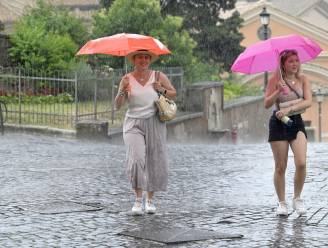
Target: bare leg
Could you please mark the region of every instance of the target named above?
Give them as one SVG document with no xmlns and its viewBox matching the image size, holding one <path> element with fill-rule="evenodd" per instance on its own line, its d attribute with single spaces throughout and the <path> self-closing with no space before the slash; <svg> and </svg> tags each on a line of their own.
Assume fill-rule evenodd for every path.
<svg viewBox="0 0 328 248">
<path fill-rule="evenodd" d="M 155 192 L 152 192 L 148 191 L 147 194 L 147 198 L 148 200 L 152 200 L 154 193 Z"/>
<path fill-rule="evenodd" d="M 274 142 L 270 142 L 275 162 L 274 183 L 275 188 L 279 201 L 279 202 L 284 201 L 285 201 L 285 173 L 287 166 L 288 153 L 289 145 L 287 141 L 272 141 Z"/>
<path fill-rule="evenodd" d="M 291 141 L 290 145 L 292 150 L 294 154 L 294 161 L 296 169 L 295 168 L 294 185 L 294 198 L 296 198 L 300 197 L 304 185 L 306 174 L 306 161 L 307 145 L 307 141 L 305 136 L 303 132 L 298 132 L 297 137 L 295 140 Z"/>
<path fill-rule="evenodd" d="M 136 198 L 142 198 L 142 190 L 140 189 L 134 189 Z"/>
</svg>

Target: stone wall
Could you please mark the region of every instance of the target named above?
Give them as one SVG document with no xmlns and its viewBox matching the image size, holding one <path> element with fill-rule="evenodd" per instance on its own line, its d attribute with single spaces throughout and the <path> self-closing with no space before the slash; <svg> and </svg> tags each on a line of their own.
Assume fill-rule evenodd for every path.
<svg viewBox="0 0 328 248">
<path fill-rule="evenodd" d="M 167 124 L 167 137 L 169 141 L 176 142 L 189 142 L 190 140 L 195 141 L 200 141 L 206 138 L 208 134 L 206 127 L 207 123 L 206 119 L 203 116 L 203 112 L 199 112 L 193 113 L 186 114 L 179 116 L 175 119 Z"/>
<path fill-rule="evenodd" d="M 167 123 L 167 133 L 168 141 L 173 142 L 232 142 L 232 138 L 231 131 L 235 125 L 237 133 L 237 142 L 241 143 L 246 142 L 262 142 L 267 140 L 268 130 L 268 121 L 271 114 L 271 111 L 264 108 L 263 100 L 263 96 L 259 97 L 249 97 L 241 98 L 236 101 L 228 103 L 224 103 L 223 83 L 215 82 L 201 82 L 191 86 L 186 89 L 184 98 L 185 102 L 183 106 L 178 106 L 179 109 L 183 109 L 174 120 Z M 110 140 L 115 143 L 122 139 L 121 128 L 119 131 L 115 130 L 115 132 L 109 131 Z"/>
<path fill-rule="evenodd" d="M 257 97 L 249 97 L 241 98 L 237 101 L 229 104 L 224 107 L 223 112 L 222 125 L 227 128 L 231 130 L 234 125 L 237 129 L 237 135 L 240 142 L 253 142 L 266 141 L 268 136 L 268 129 L 269 119 L 273 111 L 265 108 L 264 109 L 263 96 Z"/>
<path fill-rule="evenodd" d="M 237 138 L 239 142 L 251 142 L 264 141 L 267 139 L 268 127 L 268 121 L 272 111 L 264 108 L 263 100 L 263 96 L 257 97 L 245 97 L 229 103 L 224 104 L 224 99 L 223 84 L 218 82 L 201 82 L 186 89 L 186 102 L 184 107 L 190 114 L 186 113 L 183 117 L 178 118 L 172 123 L 168 123 L 168 136 L 169 140 L 207 140 L 227 142 L 231 142 L 231 131 L 235 125 L 237 133 Z"/>
</svg>

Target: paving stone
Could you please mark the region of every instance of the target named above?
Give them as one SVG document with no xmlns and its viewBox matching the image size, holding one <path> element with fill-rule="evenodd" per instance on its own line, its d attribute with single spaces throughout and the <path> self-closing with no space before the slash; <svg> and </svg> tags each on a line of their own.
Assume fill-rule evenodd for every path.
<svg viewBox="0 0 328 248">
<path fill-rule="evenodd" d="M 155 215 L 145 215 L 137 217 L 129 215 L 134 198 L 124 170 L 125 147 L 104 142 L 84 141 L 22 133 L 6 133 L 0 140 L 0 186 L 0 247 L 46 247 L 165 247 L 167 244 L 117 234 L 126 231 L 137 230 L 141 227 L 156 227 L 159 231 L 171 226 L 180 230 L 205 230 L 221 234 L 241 234 L 244 238 L 228 239 L 208 239 L 169 246 L 194 248 L 205 247 L 249 248 L 258 247 L 328 247 L 326 235 L 328 226 L 327 205 L 328 186 L 327 169 L 328 156 L 326 143 L 310 143 L 308 147 L 308 173 L 303 195 L 308 211 L 306 216 L 300 217 L 294 212 L 286 219 L 275 218 L 276 199 L 272 178 L 274 164 L 269 144 L 242 144 L 233 146 L 221 144 L 169 144 L 170 166 L 168 192 L 157 192 L 154 199 L 158 210 Z M 286 197 L 290 207 L 293 194 L 293 182 L 294 170 L 293 159 L 290 155 L 286 174 Z M 89 208 L 101 208 L 96 211 L 85 211 Z M 310 219 L 319 208 L 323 208 Z"/>
<path fill-rule="evenodd" d="M 42 214 L 54 214 L 69 213 L 77 212 L 98 211 L 104 208 L 97 206 L 95 206 L 85 205 L 85 204 L 68 201 L 56 201 L 58 202 L 53 202 L 42 204 L 38 204 L 22 206 L 18 207 L 23 210 L 36 212 Z"/>
<path fill-rule="evenodd" d="M 174 244 L 187 242 L 192 241 L 196 241 L 212 239 L 227 239 L 242 238 L 244 235 L 236 234 L 221 233 L 205 230 L 185 228 L 178 228 L 174 227 L 166 228 L 147 227 L 145 228 L 132 230 L 130 231 L 126 231 L 119 233 L 122 235 L 130 236 L 132 237 L 146 239 L 167 244 Z"/>
<path fill-rule="evenodd" d="M 311 214 L 309 218 L 306 219 L 305 223 L 306 225 L 310 225 L 314 226 L 318 225 L 322 223 L 326 220 L 328 220 L 328 208 L 322 207 L 318 208 L 320 209 L 315 210 L 315 212 Z"/>
</svg>

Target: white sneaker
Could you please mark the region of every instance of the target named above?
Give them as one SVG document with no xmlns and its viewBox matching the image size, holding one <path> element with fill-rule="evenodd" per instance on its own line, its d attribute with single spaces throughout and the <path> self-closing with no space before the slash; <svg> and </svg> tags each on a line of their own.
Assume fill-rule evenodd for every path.
<svg viewBox="0 0 328 248">
<path fill-rule="evenodd" d="M 276 214 L 280 216 L 288 216 L 288 212 L 287 203 L 284 201 L 280 201 L 282 202 L 278 202 L 278 206 L 276 210 Z"/>
<path fill-rule="evenodd" d="M 145 212 L 149 214 L 154 214 L 156 212 L 156 208 L 152 200 L 147 200 L 145 204 Z"/>
<path fill-rule="evenodd" d="M 306 213 L 306 208 L 305 208 L 303 200 L 298 197 L 298 198 L 293 199 L 293 208 L 296 212 L 298 215 L 302 215 Z"/>
<path fill-rule="evenodd" d="M 143 213 L 142 203 L 142 199 L 137 198 L 135 201 L 135 202 L 132 208 L 132 214 L 135 215 L 142 215 Z"/>
</svg>

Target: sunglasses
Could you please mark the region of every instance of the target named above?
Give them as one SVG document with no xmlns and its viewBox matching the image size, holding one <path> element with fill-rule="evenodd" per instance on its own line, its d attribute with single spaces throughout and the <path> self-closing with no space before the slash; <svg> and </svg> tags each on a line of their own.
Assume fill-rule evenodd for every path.
<svg viewBox="0 0 328 248">
<path fill-rule="evenodd" d="M 296 50 L 291 49 L 287 49 L 285 50 L 280 53 L 280 57 L 286 56 L 288 54 L 293 54 L 297 55 L 298 54 Z"/>
</svg>

